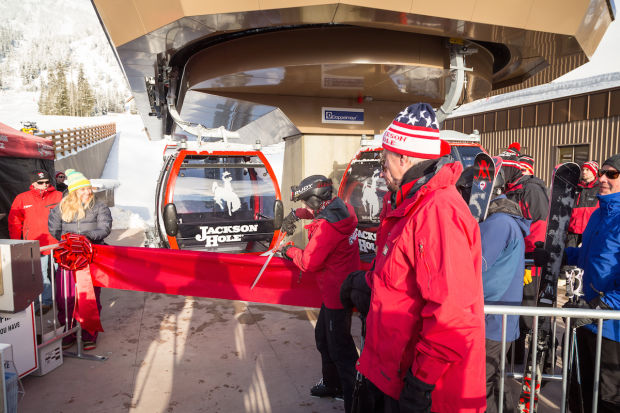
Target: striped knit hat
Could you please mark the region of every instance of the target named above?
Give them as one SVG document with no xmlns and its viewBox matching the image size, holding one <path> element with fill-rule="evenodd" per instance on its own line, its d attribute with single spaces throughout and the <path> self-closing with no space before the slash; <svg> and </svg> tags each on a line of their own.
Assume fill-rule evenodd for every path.
<svg viewBox="0 0 620 413">
<path fill-rule="evenodd" d="M 599 166 L 597 162 L 595 161 L 587 161 L 589 162 L 585 162 L 582 166 L 582 169 L 585 168 L 589 169 L 593 174 L 596 178 L 599 167 Z"/>
<path fill-rule="evenodd" d="M 532 175 L 534 174 L 534 160 L 531 156 L 527 155 L 523 155 L 519 157 L 519 163 L 520 161 L 522 171 L 525 173 Z"/>
<path fill-rule="evenodd" d="M 450 145 L 446 142 L 440 139 L 439 129 L 433 108 L 428 103 L 420 103 L 411 105 L 399 113 L 383 134 L 383 148 L 390 151 L 403 155 L 427 159 L 434 159 L 449 154 L 451 149 Z"/>
<path fill-rule="evenodd" d="M 67 184 L 69 193 L 70 193 L 80 188 L 87 187 L 92 187 L 91 182 L 81 173 L 72 169 L 68 169 L 64 172 L 67 178 L 65 183 Z"/>
</svg>

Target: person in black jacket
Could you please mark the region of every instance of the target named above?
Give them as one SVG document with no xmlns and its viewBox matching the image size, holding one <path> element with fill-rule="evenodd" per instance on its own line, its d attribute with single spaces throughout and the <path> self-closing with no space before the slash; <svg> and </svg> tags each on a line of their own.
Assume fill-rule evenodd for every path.
<svg viewBox="0 0 620 413">
<path fill-rule="evenodd" d="M 58 171 L 55 176 L 56 184 L 56 188 L 59 192 L 64 193 L 68 188 L 67 184 L 64 183 L 66 179 L 66 177 L 65 172 L 61 171 Z"/>
<path fill-rule="evenodd" d="M 66 172 L 68 187 L 68 194 L 62 200 L 59 205 L 50 212 L 48 223 L 50 234 L 59 240 L 64 233 L 71 233 L 83 235 L 93 244 L 102 244 L 104 240 L 111 232 L 112 222 L 111 212 L 107 206 L 102 203 L 95 203 L 91 183 L 83 174 L 69 168 Z M 60 269 L 56 274 L 56 299 L 58 306 L 58 318 L 61 325 L 65 325 L 65 314 L 73 314 L 75 299 L 75 287 L 73 282 L 68 282 L 66 287 L 62 281 L 64 270 Z M 91 334 L 83 329 L 84 350 L 91 350 L 96 348 L 97 332 Z M 68 336 L 63 339 L 63 348 L 69 348 L 75 341 L 75 336 Z M 100 295 L 101 287 L 94 287 L 98 310 L 101 311 Z M 72 281 L 72 277 L 67 275 L 67 279 Z M 65 296 L 67 300 L 67 308 L 65 308 Z"/>
<path fill-rule="evenodd" d="M 525 254 L 532 253 L 536 247 L 535 243 L 539 241 L 544 243 L 546 235 L 546 227 L 549 204 L 546 185 L 542 180 L 532 175 L 524 175 L 521 160 L 515 156 L 508 156 L 500 155 L 503 159 L 502 169 L 505 175 L 506 183 L 506 194 L 507 198 L 519 204 L 524 218 L 532 221 L 530 227 L 530 234 L 524 238 L 525 244 Z M 541 269 L 537 267 L 526 268 L 524 275 L 523 306 L 536 306 Z M 521 336 L 514 346 L 517 361 L 522 359 L 525 343 L 524 339 L 527 332 L 532 328 L 533 317 L 525 317 L 520 317 Z M 527 156 L 532 162 L 533 170 L 533 159 Z"/>
</svg>

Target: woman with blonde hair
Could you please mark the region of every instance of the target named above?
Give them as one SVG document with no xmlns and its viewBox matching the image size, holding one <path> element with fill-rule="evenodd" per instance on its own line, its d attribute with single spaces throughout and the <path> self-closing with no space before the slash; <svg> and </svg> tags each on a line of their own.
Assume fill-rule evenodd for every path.
<svg viewBox="0 0 620 413">
<path fill-rule="evenodd" d="M 68 193 L 57 206 L 50 213 L 48 223 L 50 234 L 60 241 L 62 234 L 71 233 L 83 235 L 93 244 L 102 244 L 104 239 L 110 234 L 112 223 L 111 213 L 108 207 L 102 203 L 96 203 L 90 182 L 83 174 L 72 169 L 64 171 L 67 178 Z M 72 278 L 67 271 L 67 286 L 63 285 L 62 278 L 64 270 L 60 269 L 56 274 L 56 299 L 58 306 L 58 318 L 61 325 L 65 324 L 65 314 L 72 317 L 75 304 L 75 286 Z M 84 350 L 91 350 L 96 347 L 97 333 L 91 334 L 82 329 L 82 335 L 84 342 Z M 72 346 L 76 339 L 74 335 L 63 338 L 63 348 L 68 348 Z M 94 287 L 98 309 L 101 311 L 100 297 L 101 287 Z M 67 300 L 67 308 L 65 308 L 65 296 Z"/>
</svg>

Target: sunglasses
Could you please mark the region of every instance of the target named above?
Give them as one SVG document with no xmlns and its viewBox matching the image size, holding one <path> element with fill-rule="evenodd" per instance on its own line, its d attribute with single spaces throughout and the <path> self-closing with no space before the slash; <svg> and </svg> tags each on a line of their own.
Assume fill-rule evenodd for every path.
<svg viewBox="0 0 620 413">
<path fill-rule="evenodd" d="M 61 179 L 65 179 L 67 177 L 64 175 L 58 175 L 57 178 Z"/>
<path fill-rule="evenodd" d="M 49 185 L 50 183 L 50 181 L 48 180 L 44 180 L 46 181 L 37 181 L 36 183 L 39 185 L 47 185 L 45 184 Z"/>
<path fill-rule="evenodd" d="M 385 163 L 386 163 L 385 155 L 385 151 L 381 151 L 380 156 L 379 158 L 380 162 L 381 171 L 384 172 L 386 171 L 386 167 Z"/>
<path fill-rule="evenodd" d="M 608 178 L 611 179 L 617 179 L 619 176 L 620 175 L 620 171 L 617 171 L 608 169 L 602 170 L 604 169 L 600 169 L 598 172 L 598 176 L 601 177 L 604 175 Z"/>
</svg>

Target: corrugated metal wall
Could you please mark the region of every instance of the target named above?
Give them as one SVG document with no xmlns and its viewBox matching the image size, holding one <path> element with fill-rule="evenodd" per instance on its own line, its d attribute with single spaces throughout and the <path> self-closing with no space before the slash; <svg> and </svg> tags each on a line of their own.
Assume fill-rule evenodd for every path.
<svg viewBox="0 0 620 413">
<path fill-rule="evenodd" d="M 601 163 L 610 156 L 620 152 L 620 116 L 612 116 L 614 117 L 587 120 L 518 129 L 481 133 L 481 144 L 492 155 L 496 155 L 506 149 L 511 142 L 519 142 L 522 147 L 527 147 L 526 152 L 535 158 L 535 174 L 549 184 L 553 168 L 558 161 L 559 147 L 569 145 L 578 145 L 585 144 L 589 145 L 590 160 L 595 160 Z"/>
<path fill-rule="evenodd" d="M 525 41 L 528 44 L 535 44 L 539 52 L 539 57 L 543 58 L 551 64 L 525 81 L 515 85 L 494 90 L 490 95 L 497 95 L 519 90 L 547 83 L 572 70 L 586 63 L 588 59 L 579 47 L 576 41 L 569 42 L 550 33 L 540 32 L 529 32 Z M 532 59 L 538 56 L 531 56 Z"/>
</svg>

